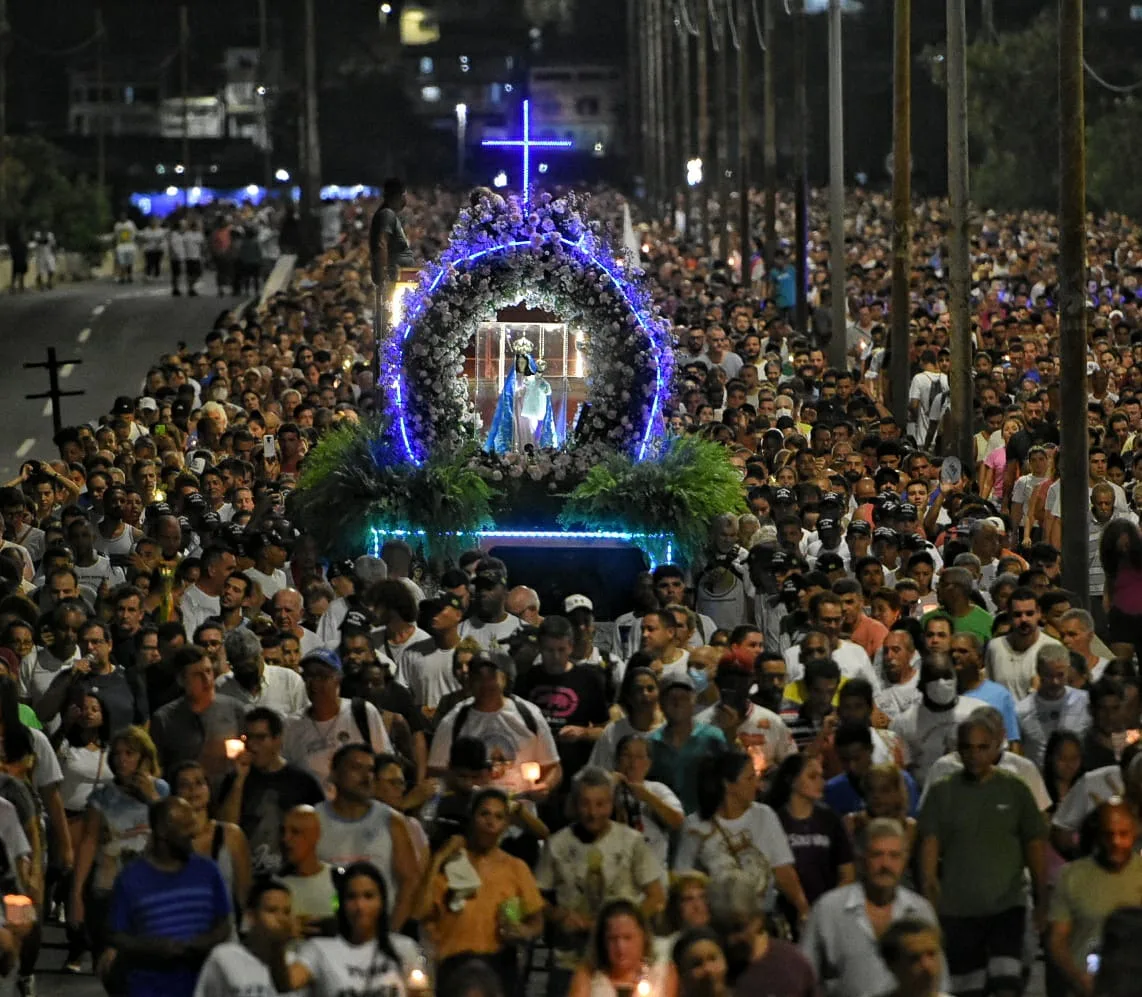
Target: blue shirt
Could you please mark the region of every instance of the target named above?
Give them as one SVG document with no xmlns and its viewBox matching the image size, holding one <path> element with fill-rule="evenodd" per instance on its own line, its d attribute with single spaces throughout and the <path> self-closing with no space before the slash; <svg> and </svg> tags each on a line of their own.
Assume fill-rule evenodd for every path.
<svg viewBox="0 0 1142 997">
<path fill-rule="evenodd" d="M 778 307 L 782 309 L 796 308 L 797 299 L 796 284 L 796 272 L 792 266 L 788 265 L 775 271 L 774 276 L 775 295 Z"/>
<path fill-rule="evenodd" d="M 1004 721 L 1007 741 L 1011 742 L 1020 740 L 1020 732 L 1015 701 L 1013 695 L 1005 686 L 990 680 L 984 679 L 981 685 L 963 695 L 981 700 L 999 711 Z"/>
<path fill-rule="evenodd" d="M 123 933 L 143 938 L 152 937 L 187 941 L 214 928 L 219 920 L 230 917 L 231 907 L 227 889 L 217 866 L 212 860 L 193 854 L 183 869 L 173 872 L 159 870 L 144 858 L 125 867 L 116 880 L 110 909 L 110 927 L 113 934 Z M 181 965 L 166 969 L 130 968 L 128 972 L 128 997 L 193 997 L 198 974 L 197 968 Z"/>
<path fill-rule="evenodd" d="M 844 772 L 826 781 L 824 796 L 824 803 L 840 816 L 861 811 L 865 808 L 865 802 L 853 780 Z M 909 773 L 902 772 L 908 790 L 909 800 L 909 815 L 914 816 L 918 807 L 919 795 L 915 781 Z"/>
</svg>

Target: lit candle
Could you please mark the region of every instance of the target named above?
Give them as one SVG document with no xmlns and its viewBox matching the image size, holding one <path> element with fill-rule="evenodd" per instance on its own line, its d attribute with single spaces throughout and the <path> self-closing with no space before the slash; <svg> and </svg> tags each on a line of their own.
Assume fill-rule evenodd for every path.
<svg viewBox="0 0 1142 997">
<path fill-rule="evenodd" d="M 764 753 L 764 748 L 759 745 L 750 745 L 747 750 L 752 762 L 755 774 L 759 776 L 763 775 L 767 767 L 767 760 Z"/>
<path fill-rule="evenodd" d="M 243 739 L 239 738 L 232 738 L 225 741 L 225 749 L 227 758 L 234 761 L 245 749 L 245 743 Z"/>
<path fill-rule="evenodd" d="M 524 779 L 533 786 L 540 780 L 541 772 L 541 767 L 539 763 L 533 762 L 526 762 L 521 765 L 521 771 Z"/>
<path fill-rule="evenodd" d="M 33 923 L 36 918 L 35 904 L 28 896 L 17 894 L 9 894 L 4 896 L 5 916 L 8 922 L 14 924 L 26 924 Z"/>
<path fill-rule="evenodd" d="M 639 981 L 636 986 L 635 991 L 636 997 L 650 997 L 653 989 L 648 974 L 647 966 L 643 966 Z"/>
</svg>

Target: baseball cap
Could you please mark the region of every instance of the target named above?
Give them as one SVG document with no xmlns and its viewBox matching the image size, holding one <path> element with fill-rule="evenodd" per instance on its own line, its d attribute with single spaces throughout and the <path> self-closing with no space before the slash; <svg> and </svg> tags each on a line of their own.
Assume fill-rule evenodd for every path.
<svg viewBox="0 0 1142 997">
<path fill-rule="evenodd" d="M 685 671 L 671 671 L 670 673 L 663 676 L 660 682 L 660 694 L 664 695 L 669 691 L 676 688 L 683 688 L 692 692 L 696 691 L 696 687 L 693 679 Z"/>
<path fill-rule="evenodd" d="M 792 557 L 787 551 L 781 550 L 776 550 L 771 555 L 769 559 L 769 565 L 772 570 L 781 570 L 789 567 L 792 563 Z"/>
<path fill-rule="evenodd" d="M 301 659 L 299 667 L 303 674 L 307 665 L 319 665 L 339 673 L 343 670 L 340 656 L 334 651 L 328 648 L 319 648 L 308 653 Z"/>
<path fill-rule="evenodd" d="M 564 613 L 569 614 L 575 610 L 582 609 L 592 612 L 594 611 L 593 602 L 586 596 L 579 594 L 575 594 L 567 597 L 564 601 Z"/>
<path fill-rule="evenodd" d="M 859 519 L 854 519 L 849 523 L 847 531 L 848 535 L 870 536 L 872 531 L 870 526 L 867 521 Z"/>
<path fill-rule="evenodd" d="M 497 568 L 485 568 L 476 572 L 473 581 L 475 587 L 495 587 L 501 585 L 506 586 L 507 582 L 506 574 Z"/>
<path fill-rule="evenodd" d="M 921 534 L 910 532 L 900 535 L 900 542 L 902 549 L 914 552 L 928 549 L 928 542 Z"/>
<path fill-rule="evenodd" d="M 459 595 L 453 592 L 445 591 L 438 596 L 436 601 L 438 602 L 440 608 L 451 608 L 463 613 L 465 609 L 463 599 Z"/>
<path fill-rule="evenodd" d="M 895 530 L 887 527 L 878 527 L 873 533 L 873 540 L 885 540 L 899 545 L 899 536 Z"/>
<path fill-rule="evenodd" d="M 991 516 L 983 520 L 983 524 L 988 524 L 994 527 L 1000 533 L 1006 534 L 1007 528 L 1003 520 L 997 516 Z"/>
<path fill-rule="evenodd" d="M 145 396 L 140 398 L 137 404 L 137 408 L 141 411 L 158 411 L 158 406 L 157 402 L 153 397 Z"/>
<path fill-rule="evenodd" d="M 352 577 L 354 570 L 354 565 L 352 559 L 344 559 L 333 561 L 326 570 L 326 577 L 329 581 L 339 577 Z"/>
<path fill-rule="evenodd" d="M 177 399 L 172 403 L 171 410 L 172 418 L 183 417 L 190 415 L 191 408 L 189 402 L 184 399 Z"/>
<path fill-rule="evenodd" d="M 346 614 L 342 622 L 340 629 L 343 634 L 346 631 L 351 631 L 359 633 L 369 633 L 372 629 L 368 618 L 364 613 L 359 610 L 350 610 Z"/>
<path fill-rule="evenodd" d="M 216 536 L 216 541 L 226 547 L 237 556 L 242 557 L 246 555 L 248 547 L 246 530 L 239 524 L 231 522 L 221 524 Z"/>
<path fill-rule="evenodd" d="M 819 501 L 819 506 L 823 506 L 827 505 L 834 506 L 838 506 L 842 505 L 842 501 L 841 497 L 838 493 L 830 491 L 823 494 Z"/>
<path fill-rule="evenodd" d="M 199 515 L 198 522 L 200 528 L 218 528 L 221 524 L 221 519 L 217 512 L 211 510 L 207 510 Z"/>
<path fill-rule="evenodd" d="M 791 489 L 783 487 L 777 489 L 773 494 L 773 501 L 776 503 L 786 503 L 791 504 L 795 502 L 795 496 Z"/>
<path fill-rule="evenodd" d="M 817 523 L 817 532 L 820 533 L 826 531 L 834 531 L 839 528 L 839 524 L 834 518 L 820 518 Z"/>
<path fill-rule="evenodd" d="M 156 502 L 148 506 L 146 510 L 146 518 L 148 522 L 156 520 L 160 517 L 166 515 L 173 515 L 173 510 L 169 503 L 165 502 Z"/>
<path fill-rule="evenodd" d="M 118 396 L 114 402 L 111 411 L 111 415 L 121 415 L 133 413 L 135 409 L 134 401 L 129 396 Z"/>
<path fill-rule="evenodd" d="M 840 555 L 834 552 L 829 552 L 821 555 L 817 560 L 816 569 L 827 572 L 844 568 L 844 560 Z"/>
<path fill-rule="evenodd" d="M 910 502 L 900 503 L 897 513 L 899 518 L 910 519 L 914 519 L 918 517 L 918 510 L 916 505 Z"/>
</svg>

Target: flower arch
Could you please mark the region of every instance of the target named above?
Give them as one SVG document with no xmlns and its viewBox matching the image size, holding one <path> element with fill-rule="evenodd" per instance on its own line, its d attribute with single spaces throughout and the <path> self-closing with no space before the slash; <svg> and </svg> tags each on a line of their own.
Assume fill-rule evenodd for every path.
<svg viewBox="0 0 1142 997">
<path fill-rule="evenodd" d="M 573 193 L 557 199 L 540 193 L 529 206 L 488 192 L 459 216 L 445 254 L 422 271 L 417 288 L 405 299 L 404 317 L 383 346 L 382 375 L 391 441 L 396 451 L 413 464 L 421 464 L 430 454 L 453 453 L 478 436 L 481 427 L 463 375 L 463 353 L 480 323 L 494 319 L 500 309 L 520 302 L 557 314 L 567 324 L 584 330 L 591 437 L 642 461 L 663 429 L 663 407 L 668 395 L 673 361 L 669 330 L 652 305 L 638 270 L 618 259 L 602 235 L 600 224 L 584 220 L 583 203 Z"/>
</svg>

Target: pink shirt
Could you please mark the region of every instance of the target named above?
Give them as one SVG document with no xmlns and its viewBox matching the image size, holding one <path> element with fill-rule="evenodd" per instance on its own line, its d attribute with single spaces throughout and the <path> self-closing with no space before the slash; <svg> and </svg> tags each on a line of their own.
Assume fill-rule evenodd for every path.
<svg viewBox="0 0 1142 997">
<path fill-rule="evenodd" d="M 1113 607 L 1124 613 L 1132 615 L 1142 615 L 1142 573 L 1127 564 L 1120 568 L 1115 578 L 1114 586 Z"/>
<path fill-rule="evenodd" d="M 997 499 L 1002 499 L 1005 481 L 1006 457 L 1006 449 L 1004 445 L 996 449 L 985 458 L 984 464 L 993 470 L 993 485 L 992 496 Z"/>
</svg>

